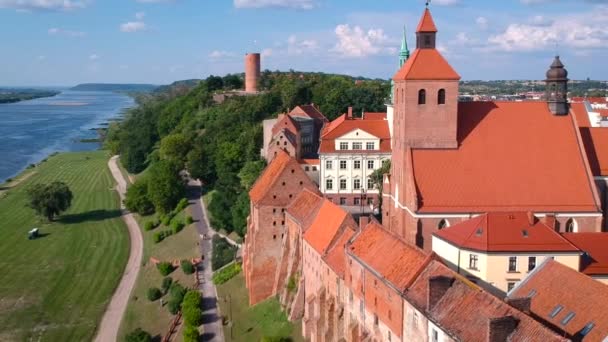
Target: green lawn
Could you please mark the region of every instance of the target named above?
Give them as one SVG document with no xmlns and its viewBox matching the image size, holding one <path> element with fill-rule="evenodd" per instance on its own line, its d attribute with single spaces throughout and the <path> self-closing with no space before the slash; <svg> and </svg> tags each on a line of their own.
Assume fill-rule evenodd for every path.
<svg viewBox="0 0 608 342">
<path fill-rule="evenodd" d="M 126 334 L 139 327 L 147 331 L 153 336 L 163 336 L 166 332 L 173 317 L 168 311 L 166 307 L 160 307 L 160 301 L 150 302 L 146 297 L 146 292 L 149 287 L 156 287 L 160 288 L 163 278 L 155 266 L 149 262 L 150 257 L 165 261 L 189 259 L 199 256 L 197 247 L 198 236 L 194 225 L 187 226 L 178 234 L 170 236 L 158 244 L 153 242 L 153 234 L 158 231 L 171 229 L 162 225 L 151 231 L 142 230 L 146 221 L 156 220 L 156 215 L 144 217 L 136 217 L 140 225 L 144 239 L 144 247 L 143 266 L 141 270 L 120 328 L 119 335 L 119 341 L 123 341 Z M 193 287 L 195 283 L 194 275 L 185 275 L 179 267 L 169 275 L 174 280 L 187 287 Z M 187 209 L 178 214 L 175 218 L 185 223 L 185 218 L 188 214 Z M 181 331 L 176 340 L 181 342 Z"/>
<path fill-rule="evenodd" d="M 35 173 L 7 192 L 0 202 L 0 341 L 87 341 L 93 338 L 96 328 L 125 267 L 129 251 L 128 231 L 120 216 L 118 195 L 113 191 L 114 181 L 107 167 L 108 156 L 104 151 L 61 154 L 50 158 L 35 169 Z M 32 210 L 26 207 L 26 188 L 37 183 L 47 183 L 56 180 L 67 182 L 74 195 L 71 209 L 53 224 L 47 224 L 37 218 Z M 27 231 L 34 227 L 39 227 L 43 237 L 36 240 L 27 240 Z"/>
<path fill-rule="evenodd" d="M 271 299 L 252 307 L 248 306 L 248 295 L 245 287 L 243 274 L 241 273 L 224 284 L 217 286 L 219 304 L 222 315 L 228 317 L 232 317 L 233 324 L 231 333 L 231 328 L 227 326 L 223 327 L 226 342 L 235 341 L 246 341 L 257 342 L 263 337 L 291 337 L 294 342 L 303 341 L 301 330 L 301 322 L 290 323 L 287 319 L 286 315 L 281 310 L 279 302 L 275 299 Z"/>
</svg>

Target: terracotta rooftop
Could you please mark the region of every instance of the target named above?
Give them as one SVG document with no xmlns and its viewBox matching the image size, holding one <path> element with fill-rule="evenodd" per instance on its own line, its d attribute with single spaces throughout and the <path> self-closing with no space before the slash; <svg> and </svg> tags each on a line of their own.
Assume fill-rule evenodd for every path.
<svg viewBox="0 0 608 342">
<path fill-rule="evenodd" d="M 420 21 L 416 30 L 416 32 L 437 32 L 437 29 L 434 23 L 430 10 L 426 8 Z"/>
<path fill-rule="evenodd" d="M 308 189 L 303 189 L 287 209 L 287 213 L 302 226 L 303 231 L 306 231 L 315 218 L 323 202 L 323 198 L 319 194 Z"/>
<path fill-rule="evenodd" d="M 508 294 L 508 298 L 531 297 L 531 312 L 536 316 L 552 325 L 554 329 L 565 332 L 570 336 L 574 336 L 583 341 L 606 341 L 608 334 L 608 286 L 557 262 L 551 259 L 547 259 L 532 272 Z"/>
<path fill-rule="evenodd" d="M 393 80 L 397 81 L 402 80 L 460 80 L 460 76 L 445 59 L 437 49 L 417 49 L 397 73 L 393 76 Z"/>
<path fill-rule="evenodd" d="M 334 240 L 345 224 L 354 222 L 349 214 L 340 207 L 327 200 L 323 200 L 323 203 L 309 229 L 304 233 L 303 237 L 319 254 L 324 255 Z"/>
<path fill-rule="evenodd" d="M 581 127 L 580 129 L 581 135 L 585 148 L 593 176 L 608 176 L 608 127 Z"/>
<path fill-rule="evenodd" d="M 273 203 L 273 201 L 270 197 L 270 193 L 273 189 L 280 175 L 290 169 L 296 172 L 304 172 L 298 162 L 283 150 L 279 150 L 276 156 L 272 161 L 264 170 L 261 175 L 257 179 L 249 193 L 251 202 L 255 204 L 259 204 L 263 202 L 267 204 Z"/>
<path fill-rule="evenodd" d="M 343 231 L 336 241 L 332 248 L 328 251 L 326 256 L 324 258 L 325 261 L 329 266 L 340 278 L 344 279 L 346 265 L 345 250 L 345 246 L 355 233 L 354 229 L 348 228 Z"/>
<path fill-rule="evenodd" d="M 581 250 L 586 253 L 581 263 L 583 273 L 591 276 L 596 275 L 608 275 L 608 233 L 565 233 L 562 235 Z"/>
<path fill-rule="evenodd" d="M 366 153 L 391 153 L 390 134 L 388 121 L 383 119 L 378 119 L 378 116 L 372 115 L 371 117 L 347 119 L 345 114 L 344 114 L 326 126 L 322 133 L 320 149 L 319 153 L 353 153 L 353 150 L 336 150 L 335 144 L 335 140 L 355 130 L 359 129 L 368 133 L 380 139 L 380 143 L 379 150 L 362 150 Z"/>
<path fill-rule="evenodd" d="M 355 256 L 391 283 L 397 288 L 403 290 L 416 275 L 424 263 L 427 257 L 424 253 L 415 247 L 405 243 L 384 229 L 377 222 L 371 222 L 365 227 L 348 248 L 349 253 Z"/>
<path fill-rule="evenodd" d="M 386 120 L 387 118 L 387 113 L 385 112 L 364 112 L 363 117 L 365 118 L 363 119 L 380 120 Z"/>
<path fill-rule="evenodd" d="M 485 214 L 440 230 L 433 235 L 458 247 L 464 249 L 486 252 L 567 252 L 578 253 L 579 249 L 558 233 L 535 217 L 523 212 L 495 212 Z"/>
<path fill-rule="evenodd" d="M 277 123 L 273 126 L 272 131 L 272 135 L 274 136 L 281 131 L 285 129 L 289 131 L 293 134 L 295 135 L 298 133 L 299 129 L 297 122 L 294 121 L 290 116 L 291 115 L 280 114 L 278 118 Z"/>
<path fill-rule="evenodd" d="M 301 106 L 297 106 L 288 114 L 295 116 L 306 116 L 310 118 L 319 120 L 324 121 L 328 121 L 326 117 L 313 105 L 299 105 Z"/>
<path fill-rule="evenodd" d="M 593 188 L 594 184 L 583 157 L 572 116 L 556 116 L 551 114 L 545 102 L 465 102 L 459 103 L 458 120 L 458 132 L 459 148 L 451 150 L 412 149 L 413 171 L 419 198 L 419 213 L 442 213 L 457 212 L 474 213 L 498 211 L 569 212 L 600 212 Z"/>
<path fill-rule="evenodd" d="M 603 104 L 608 103 L 608 97 L 574 97 L 570 99 L 571 102 L 575 102 L 579 103 L 585 101 L 587 101 L 593 104 Z"/>
<path fill-rule="evenodd" d="M 300 164 L 311 165 L 320 165 L 320 160 L 318 159 L 300 159 L 299 162 Z"/>
<path fill-rule="evenodd" d="M 584 103 L 580 102 L 582 103 L 573 103 L 570 105 L 571 109 L 571 113 L 573 113 L 576 119 L 576 121 L 578 125 L 578 127 L 591 127 L 591 125 L 586 107 L 585 107 Z"/>
</svg>

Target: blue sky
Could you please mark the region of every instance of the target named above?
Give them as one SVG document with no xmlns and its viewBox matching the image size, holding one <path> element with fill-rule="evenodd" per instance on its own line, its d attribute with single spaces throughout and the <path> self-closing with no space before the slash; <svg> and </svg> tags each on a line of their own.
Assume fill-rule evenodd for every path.
<svg viewBox="0 0 608 342">
<path fill-rule="evenodd" d="M 403 25 L 407 27 L 410 47 L 415 45 L 414 31 L 424 7 L 424 0 L 0 0 L 0 85 L 71 85 L 83 82 L 134 82 L 162 84 L 182 79 L 195 78 L 241 71 L 245 52 L 258 51 L 263 53 L 262 69 L 318 71 L 387 78 L 396 72 L 397 56 Z M 464 79 L 541 79 L 554 54 L 559 52 L 573 79 L 608 79 L 608 0 L 433 0 L 430 7 L 439 30 L 438 47 Z"/>
</svg>

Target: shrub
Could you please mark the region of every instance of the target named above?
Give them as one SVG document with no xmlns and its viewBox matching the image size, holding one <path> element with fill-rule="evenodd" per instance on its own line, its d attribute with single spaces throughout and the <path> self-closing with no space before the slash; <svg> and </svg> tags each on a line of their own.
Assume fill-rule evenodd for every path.
<svg viewBox="0 0 608 342">
<path fill-rule="evenodd" d="M 168 262 L 160 262 L 157 266 L 158 269 L 161 274 L 161 275 L 166 276 L 170 274 L 173 270 L 173 266 Z"/>
<path fill-rule="evenodd" d="M 293 292 L 297 287 L 297 282 L 295 277 L 293 276 L 291 276 L 288 281 L 287 288 L 288 292 Z"/>
<path fill-rule="evenodd" d="M 178 213 L 185 209 L 189 204 L 189 203 L 187 198 L 182 198 L 179 202 L 176 208 L 175 209 L 175 213 Z"/>
<path fill-rule="evenodd" d="M 213 274 L 213 280 L 214 284 L 219 285 L 226 283 L 228 281 L 241 272 L 242 268 L 241 264 L 237 263 L 235 263 Z"/>
<path fill-rule="evenodd" d="M 192 263 L 190 261 L 186 260 L 181 260 L 181 262 L 180 264 L 181 268 L 184 273 L 184 274 L 189 275 L 194 273 L 194 267 Z"/>
<path fill-rule="evenodd" d="M 213 243 L 212 266 L 212 270 L 216 270 L 231 262 L 235 258 L 237 250 L 234 246 L 230 245 L 226 240 L 222 238 L 217 235 L 213 235 Z"/>
<path fill-rule="evenodd" d="M 182 310 L 184 321 L 187 326 L 199 326 L 201 322 L 202 317 L 201 304 L 202 300 L 199 292 L 195 290 L 190 290 L 185 294 L 182 304 Z"/>
<path fill-rule="evenodd" d="M 139 180 L 129 187 L 127 191 L 124 203 L 126 208 L 132 212 L 136 212 L 142 215 L 148 215 L 154 213 L 154 207 L 148 196 L 148 183 L 145 178 Z"/>
<path fill-rule="evenodd" d="M 147 292 L 147 296 L 148 300 L 153 301 L 155 301 L 162 297 L 162 293 L 161 290 L 155 287 L 150 287 L 152 288 L 148 288 Z"/>
<path fill-rule="evenodd" d="M 175 315 L 179 312 L 180 308 L 180 303 L 174 300 L 170 299 L 168 303 L 167 304 L 167 308 L 170 313 L 174 315 Z"/>
<path fill-rule="evenodd" d="M 183 341 L 186 342 L 198 342 L 199 340 L 199 333 L 197 328 L 193 326 L 185 326 L 184 330 L 183 331 Z"/>
<path fill-rule="evenodd" d="M 164 232 L 156 232 L 155 234 L 154 232 L 153 239 L 154 243 L 160 243 L 163 239 L 164 238 L 162 234 Z"/>
<path fill-rule="evenodd" d="M 140 328 L 138 328 L 127 334 L 125 338 L 126 342 L 151 342 L 152 338 L 150 334 Z"/>
<path fill-rule="evenodd" d="M 186 289 L 178 283 L 174 282 L 171 286 L 169 292 L 169 300 L 167 305 L 169 312 L 175 315 L 180 310 L 183 299 L 186 292 Z"/>
<path fill-rule="evenodd" d="M 164 216 L 162 220 L 162 224 L 165 226 L 169 226 L 172 218 L 170 215 L 165 215 L 167 216 Z"/>
<path fill-rule="evenodd" d="M 12 182 L 13 180 L 13 178 L 7 178 L 5 182 L 8 183 Z"/>
<path fill-rule="evenodd" d="M 164 293 L 166 294 L 169 290 L 173 282 L 173 279 L 170 277 L 165 277 L 164 279 L 163 277 L 161 288 L 163 292 Z"/>
<path fill-rule="evenodd" d="M 194 221 L 194 220 L 192 216 L 187 216 L 186 219 L 186 223 L 189 225 L 195 222 Z"/>
<path fill-rule="evenodd" d="M 154 229 L 155 228 L 153 222 L 148 221 L 148 222 L 145 223 L 144 228 L 146 231 L 150 231 Z"/>
<path fill-rule="evenodd" d="M 184 224 L 181 222 L 177 221 L 173 221 L 171 225 L 172 230 L 173 234 L 176 234 L 180 232 L 184 228 Z"/>
</svg>

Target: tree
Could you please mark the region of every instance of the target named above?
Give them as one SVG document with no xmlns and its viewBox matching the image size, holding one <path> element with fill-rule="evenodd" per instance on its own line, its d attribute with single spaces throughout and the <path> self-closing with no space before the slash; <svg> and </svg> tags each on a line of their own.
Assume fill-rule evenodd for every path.
<svg viewBox="0 0 608 342">
<path fill-rule="evenodd" d="M 240 181 L 241 186 L 246 190 L 250 190 L 253 185 L 260 175 L 265 167 L 266 166 L 264 161 L 247 161 L 241 170 L 238 174 Z"/>
<path fill-rule="evenodd" d="M 389 160 L 385 160 L 387 161 L 384 161 L 381 167 L 373 172 L 370 176 L 370 178 L 374 184 L 375 188 L 379 190 L 379 205 L 381 208 L 383 195 L 383 182 L 384 174 L 389 173 L 391 168 L 391 161 Z"/>
<path fill-rule="evenodd" d="M 127 189 L 126 197 L 124 202 L 125 206 L 129 211 L 136 212 L 142 215 L 149 215 L 154 213 L 154 206 L 150 199 L 148 195 L 148 178 L 137 179 L 137 181 Z"/>
<path fill-rule="evenodd" d="M 180 168 L 173 162 L 162 160 L 151 166 L 150 171 L 148 185 L 148 191 L 149 197 L 156 210 L 161 213 L 167 213 L 171 211 L 184 196 L 185 192 L 185 188 L 179 173 Z"/>
<path fill-rule="evenodd" d="M 27 191 L 29 200 L 29 207 L 35 210 L 37 214 L 46 218 L 50 221 L 53 221 L 54 217 L 67 210 L 71 205 L 73 195 L 70 189 L 65 183 L 56 181 L 50 184 L 39 184 L 35 185 Z"/>
<path fill-rule="evenodd" d="M 160 157 L 163 159 L 174 161 L 180 165 L 183 165 L 186 160 L 187 155 L 190 150 L 190 143 L 184 135 L 180 133 L 175 133 L 177 134 L 172 134 L 165 137 L 161 140 L 160 149 Z"/>
<path fill-rule="evenodd" d="M 193 326 L 186 326 L 183 331 L 183 341 L 186 342 L 198 342 L 199 340 L 199 332 L 197 328 Z"/>
<path fill-rule="evenodd" d="M 232 226 L 234 230 L 239 236 L 243 237 L 246 232 L 247 217 L 249 216 L 250 212 L 250 205 L 249 194 L 246 192 L 242 192 L 238 197 L 237 202 L 231 207 L 232 221 Z"/>
<path fill-rule="evenodd" d="M 235 74 L 229 74 L 225 76 L 224 76 L 223 80 L 224 86 L 227 90 L 239 89 L 243 88 L 243 82 L 242 78 Z"/>
<path fill-rule="evenodd" d="M 128 334 L 125 338 L 126 342 L 151 342 L 152 338 L 150 334 L 140 328 L 138 328 Z"/>
<path fill-rule="evenodd" d="M 185 295 L 182 302 L 182 308 L 184 319 L 186 325 L 196 326 L 200 325 L 202 317 L 202 313 L 200 308 L 202 301 L 199 291 L 195 290 L 189 290 Z"/>
<path fill-rule="evenodd" d="M 210 75 L 205 81 L 207 86 L 208 91 L 213 91 L 222 89 L 224 86 L 224 81 L 221 77 L 217 76 Z"/>
</svg>

